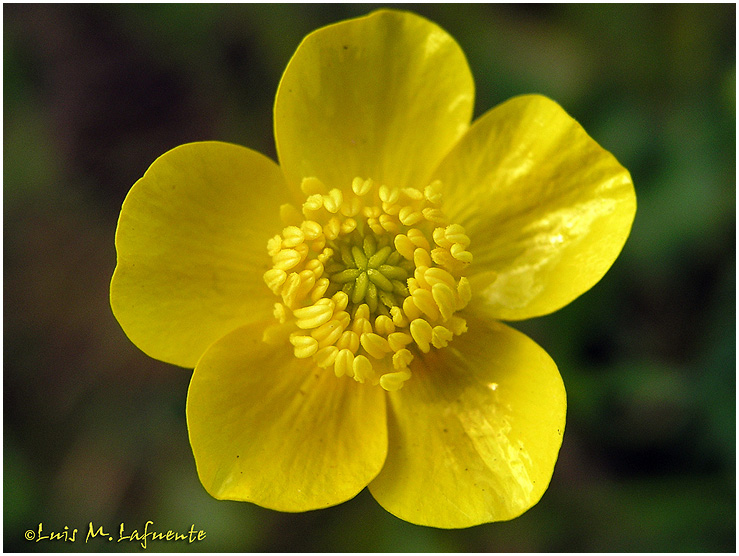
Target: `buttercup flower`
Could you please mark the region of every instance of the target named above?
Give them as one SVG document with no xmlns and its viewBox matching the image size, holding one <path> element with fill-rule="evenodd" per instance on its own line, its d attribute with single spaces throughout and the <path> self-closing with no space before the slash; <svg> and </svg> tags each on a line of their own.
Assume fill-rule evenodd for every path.
<svg viewBox="0 0 739 556">
<path fill-rule="evenodd" d="M 279 165 L 247 148 L 215 141 L 182 145 L 160 156 L 134 186 L 123 204 L 116 236 L 118 260 L 111 286 L 112 309 L 129 338 L 152 358 L 194 369 L 187 401 L 187 424 L 199 476 L 206 490 L 216 498 L 248 501 L 277 510 L 295 512 L 332 506 L 352 498 L 366 486 L 384 508 L 407 522 L 451 529 L 513 518 L 537 503 L 549 484 L 565 427 L 566 395 L 556 364 L 534 341 L 502 323 L 547 314 L 567 304 L 593 286 L 615 261 L 631 229 L 636 197 L 628 172 L 555 103 L 543 96 L 519 96 L 491 110 L 470 125 L 475 87 L 464 55 L 452 37 L 430 21 L 410 13 L 384 10 L 317 30 L 303 40 L 286 69 L 275 99 L 274 120 Z"/>
</svg>

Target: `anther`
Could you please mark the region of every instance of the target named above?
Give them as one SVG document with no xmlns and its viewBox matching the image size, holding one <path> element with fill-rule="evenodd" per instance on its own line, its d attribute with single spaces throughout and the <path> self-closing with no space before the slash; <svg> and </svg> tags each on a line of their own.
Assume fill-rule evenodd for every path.
<svg viewBox="0 0 739 556">
<path fill-rule="evenodd" d="M 407 206 L 402 208 L 399 212 L 398 217 L 401 222 L 405 225 L 410 226 L 415 225 L 423 219 L 423 214 L 410 206 Z"/>
<path fill-rule="evenodd" d="M 273 268 L 264 273 L 264 280 L 273 293 L 279 294 L 282 286 L 285 282 L 287 278 L 287 274 L 283 269 Z"/>
<path fill-rule="evenodd" d="M 327 304 L 322 304 L 323 299 L 313 305 L 298 309 L 292 310 L 297 320 L 296 323 L 299 328 L 306 329 L 312 329 L 322 325 L 330 320 L 333 314 L 334 304 L 330 299 Z"/>
<path fill-rule="evenodd" d="M 456 306 L 454 293 L 448 285 L 444 283 L 438 283 L 433 285 L 431 290 L 432 296 L 439 310 L 444 321 L 449 320 L 456 309 Z"/>
<path fill-rule="evenodd" d="M 359 355 L 354 357 L 352 365 L 354 379 L 363 384 L 366 380 L 372 380 L 374 376 L 373 368 L 372 364 L 366 356 L 362 355 Z"/>
<path fill-rule="evenodd" d="M 411 376 L 411 372 L 409 370 L 399 371 L 400 372 L 386 373 L 380 377 L 380 384 L 386 391 L 398 391 L 403 385 Z"/>
<path fill-rule="evenodd" d="M 438 204 L 441 200 L 442 196 L 441 192 L 442 188 L 442 184 L 440 180 L 436 180 L 424 188 L 424 195 L 428 201 L 434 204 Z"/>
<path fill-rule="evenodd" d="M 319 367 L 323 368 L 327 368 L 334 365 L 336 359 L 339 352 L 339 349 L 332 345 L 323 348 L 318 351 L 314 356 L 314 360 Z"/>
<path fill-rule="evenodd" d="M 389 334 L 387 338 L 389 345 L 393 351 L 397 352 L 401 350 L 406 346 L 414 340 L 409 334 L 402 332 L 394 332 Z"/>
<path fill-rule="evenodd" d="M 273 257 L 279 253 L 282 248 L 282 238 L 278 235 L 277 235 L 267 241 L 267 251 L 269 255 Z"/>
<path fill-rule="evenodd" d="M 381 359 L 388 353 L 392 352 L 387 340 L 374 333 L 363 333 L 360 338 L 360 343 L 367 353 L 376 359 Z"/>
<path fill-rule="evenodd" d="M 323 204 L 327 211 L 333 214 L 337 213 L 343 203 L 343 193 L 338 189 L 332 189 L 328 195 L 323 196 Z"/>
<path fill-rule="evenodd" d="M 318 341 L 309 336 L 295 335 L 290 336 L 290 341 L 294 348 L 294 354 L 296 358 L 308 358 L 315 354 L 318 350 Z"/>
<path fill-rule="evenodd" d="M 311 301 L 316 302 L 321 299 L 327 290 L 329 286 L 329 280 L 326 278 L 322 278 L 317 281 L 311 293 Z"/>
<path fill-rule="evenodd" d="M 300 262 L 300 254 L 294 249 L 284 249 L 271 258 L 275 268 L 282 270 L 289 270 L 295 266 Z"/>
<path fill-rule="evenodd" d="M 439 349 L 446 347 L 453 336 L 453 333 L 448 329 L 443 326 L 437 326 L 432 329 L 432 336 L 431 341 L 433 346 Z"/>
<path fill-rule="evenodd" d="M 358 177 L 353 180 L 352 185 L 352 189 L 355 194 L 361 197 L 367 194 L 372 188 L 374 184 L 373 184 L 372 180 L 364 180 Z"/>
<path fill-rule="evenodd" d="M 354 375 L 353 369 L 354 355 L 353 351 L 348 349 L 340 349 L 335 359 L 334 368 L 336 376 L 339 377 L 346 375 L 353 377 Z"/>
<path fill-rule="evenodd" d="M 318 238 L 322 233 L 322 227 L 319 223 L 310 220 L 306 220 L 301 223 L 300 228 L 303 233 L 306 240 L 314 240 Z"/>
<path fill-rule="evenodd" d="M 416 228 L 412 228 L 407 231 L 407 236 L 412 242 L 416 247 L 420 247 L 426 250 L 430 250 L 430 245 L 424 233 L 420 230 Z"/>
<path fill-rule="evenodd" d="M 450 249 L 452 256 L 456 259 L 464 263 L 470 263 L 472 260 L 472 254 L 468 251 L 466 251 L 463 245 L 459 244 L 454 244 Z"/>
<path fill-rule="evenodd" d="M 287 226 L 283 231 L 282 246 L 290 248 L 294 247 L 304 242 L 305 237 L 301 229 L 295 226 Z"/>
<path fill-rule="evenodd" d="M 303 204 L 303 212 L 312 211 L 316 211 L 320 209 L 323 205 L 323 196 L 319 194 L 314 194 L 309 196 Z"/>
<path fill-rule="evenodd" d="M 465 233 L 463 227 L 457 224 L 453 224 L 448 226 L 444 229 L 445 238 L 454 243 L 461 244 L 465 249 L 470 243 L 469 237 Z"/>
<path fill-rule="evenodd" d="M 439 309 L 430 291 L 422 288 L 419 288 L 412 293 L 412 297 L 415 304 L 421 311 L 423 313 L 433 321 L 438 320 L 440 316 Z"/>
<path fill-rule="evenodd" d="M 403 188 L 401 191 L 409 200 L 414 201 L 419 201 L 424 198 L 424 194 L 418 189 L 411 187 Z"/>
<path fill-rule="evenodd" d="M 397 234 L 394 239 L 394 245 L 397 251 L 407 260 L 412 261 L 414 252 L 416 247 L 415 245 L 408 236 L 401 234 Z"/>
<path fill-rule="evenodd" d="M 425 353 L 430 352 L 430 343 L 432 339 L 432 326 L 424 319 L 417 318 L 411 322 L 409 328 L 411 335 L 421 351 Z"/>
</svg>

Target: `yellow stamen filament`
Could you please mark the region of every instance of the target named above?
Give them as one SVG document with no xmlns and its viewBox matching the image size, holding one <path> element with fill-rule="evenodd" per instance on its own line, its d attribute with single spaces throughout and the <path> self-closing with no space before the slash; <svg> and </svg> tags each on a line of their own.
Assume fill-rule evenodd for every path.
<svg viewBox="0 0 739 556">
<path fill-rule="evenodd" d="M 399 390 L 410 378 L 414 359 L 434 349 L 442 349 L 467 329 L 466 321 L 456 313 L 469 303 L 472 294 L 469 281 L 463 274 L 471 262 L 470 242 L 462 226 L 447 222 L 441 208 L 442 184 L 436 181 L 422 189 L 389 187 L 369 179 L 355 178 L 348 188 L 330 188 L 315 177 L 303 179 L 301 189 L 306 197 L 300 209 L 284 204 L 279 211 L 286 228 L 266 243 L 273 266 L 263 274 L 265 283 L 282 301 L 275 304 L 275 317 L 282 325 L 295 327 L 289 338 L 295 357 L 310 360 L 320 369 L 332 369 L 337 377 L 349 377 L 361 383 L 376 384 L 389 391 Z"/>
</svg>

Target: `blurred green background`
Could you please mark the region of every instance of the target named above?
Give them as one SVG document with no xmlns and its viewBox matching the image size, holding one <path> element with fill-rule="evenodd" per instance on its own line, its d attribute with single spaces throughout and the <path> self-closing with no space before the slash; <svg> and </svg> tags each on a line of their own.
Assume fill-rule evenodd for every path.
<svg viewBox="0 0 739 556">
<path fill-rule="evenodd" d="M 477 84 L 476 116 L 515 94 L 537 92 L 553 97 L 632 172 L 639 205 L 632 235 L 611 271 L 594 289 L 554 315 L 516 324 L 548 351 L 560 367 L 569 395 L 568 426 L 550 488 L 538 505 L 517 520 L 454 532 L 407 525 L 381 509 L 366 491 L 340 507 L 303 514 L 282 514 L 243 503 L 215 501 L 200 487 L 188 442 L 184 410 L 190 372 L 151 360 L 129 342 L 110 313 L 107 287 L 115 265 L 114 235 L 119 208 L 129 188 L 159 154 L 186 141 L 216 139 L 243 144 L 274 157 L 271 106 L 281 73 L 303 36 L 319 26 L 372 11 L 371 5 L 4 5 L 4 550 L 16 551 L 70 551 L 141 550 L 138 544 L 83 540 L 89 521 L 115 531 L 122 521 L 130 531 L 154 520 L 156 530 L 200 528 L 208 534 L 201 543 L 149 543 L 149 550 L 254 551 L 736 551 L 735 460 L 735 5 L 406 5 L 449 30 L 466 52 Z M 80 528 L 76 542 L 27 542 L 23 533 L 42 522 L 45 531 Z"/>
</svg>

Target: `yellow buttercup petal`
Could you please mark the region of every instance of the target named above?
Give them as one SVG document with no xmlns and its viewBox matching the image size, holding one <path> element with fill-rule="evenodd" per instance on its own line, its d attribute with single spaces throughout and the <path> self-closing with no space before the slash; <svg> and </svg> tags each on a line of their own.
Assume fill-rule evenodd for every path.
<svg viewBox="0 0 739 556">
<path fill-rule="evenodd" d="M 431 22 L 412 13 L 381 10 L 364 17 L 335 24 L 315 31 L 303 40 L 284 73 L 275 102 L 275 133 L 280 163 L 291 185 L 296 188 L 304 177 L 317 177 L 329 188 L 347 188 L 356 176 L 365 176 L 390 187 L 424 187 L 431 171 L 468 127 L 473 108 L 474 84 L 464 54 L 451 36 Z"/>
<path fill-rule="evenodd" d="M 282 342 L 263 342 L 263 333 L 268 323 L 254 323 L 233 332 L 211 346 L 199 362 L 192 377 L 187 404 L 188 429 L 200 479 L 209 493 L 216 498 L 249 501 L 271 509 L 294 512 L 311 510 L 338 504 L 355 496 L 376 476 L 383 464 L 387 447 L 385 401 L 382 389 L 364 387 L 348 377 L 338 379 L 331 369 L 322 369 L 294 356 L 293 351 Z"/>
<path fill-rule="evenodd" d="M 130 191 L 122 207 L 116 236 L 117 266 L 111 284 L 111 304 L 116 317 L 130 339 L 149 356 L 177 365 L 193 367 L 208 345 L 236 327 L 272 316 L 274 301 L 262 278 L 268 262 L 265 251 L 269 239 L 283 227 L 276 216 L 287 192 L 279 167 L 264 156 L 246 148 L 220 142 L 203 142 L 180 146 L 159 157 Z"/>
<path fill-rule="evenodd" d="M 445 185 L 445 209 L 452 219 L 464 226 L 472 242 L 474 259 L 470 280 L 475 297 L 471 305 L 492 317 L 507 320 L 524 319 L 549 313 L 567 304 L 596 284 L 614 262 L 629 235 L 636 208 L 635 193 L 629 173 L 612 155 L 603 149 L 556 103 L 544 97 L 532 95 L 514 98 L 493 109 L 480 118 L 443 162 L 435 174 Z"/>
<path fill-rule="evenodd" d="M 548 486 L 561 443 L 565 424 L 566 398 L 563 383 L 554 362 L 542 349 L 526 336 L 500 323 L 469 319 L 469 333 L 454 339 L 454 347 L 433 352 L 412 369 L 415 376 L 400 391 L 389 393 L 388 456 L 382 471 L 369 487 L 372 494 L 383 507 L 400 518 L 417 524 L 445 528 L 460 528 L 488 522 L 512 519 L 524 512 L 538 501 Z"/>
<path fill-rule="evenodd" d="M 515 98 L 488 112 L 470 128 L 475 87 L 464 55 L 452 37 L 436 25 L 412 13 L 384 10 L 317 30 L 304 39 L 284 73 L 273 108 L 280 166 L 247 148 L 216 142 L 186 144 L 161 156 L 134 186 L 123 204 L 116 237 L 118 261 L 111 285 L 111 306 L 122 327 L 136 345 L 156 359 L 195 368 L 187 398 L 188 429 L 198 472 L 205 489 L 215 498 L 247 501 L 280 511 L 305 511 L 335 505 L 351 498 L 368 485 L 376 499 L 395 516 L 420 525 L 455 528 L 515 518 L 537 503 L 549 484 L 565 430 L 566 396 L 556 365 L 539 346 L 497 319 L 521 319 L 553 312 L 593 286 L 615 261 L 629 233 L 637 206 L 630 174 L 553 101 L 537 95 Z"/>
</svg>

